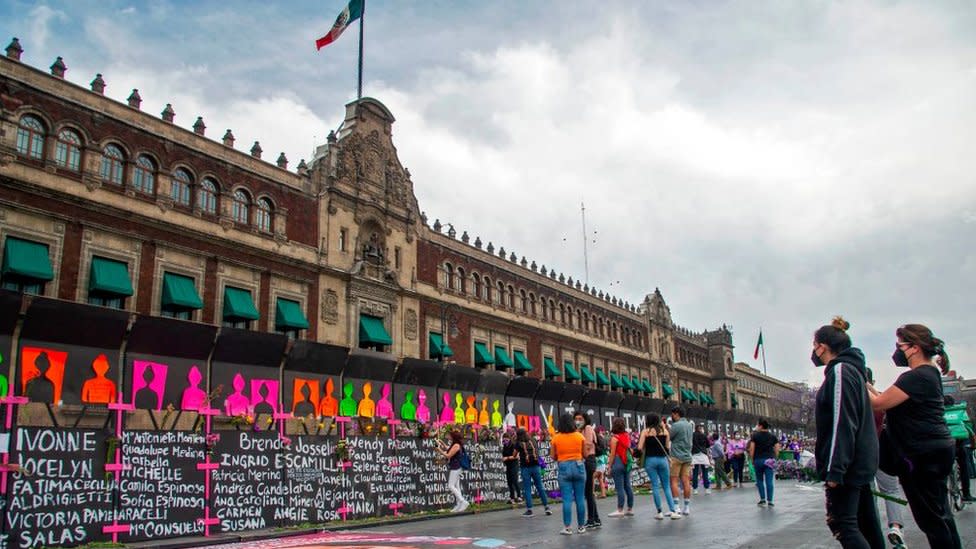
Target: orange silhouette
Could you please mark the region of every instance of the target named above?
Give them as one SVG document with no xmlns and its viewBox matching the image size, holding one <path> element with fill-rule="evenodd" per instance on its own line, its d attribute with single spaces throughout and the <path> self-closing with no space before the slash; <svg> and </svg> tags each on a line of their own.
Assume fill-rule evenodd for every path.
<svg viewBox="0 0 976 549">
<path fill-rule="evenodd" d="M 319 408 L 320 402 L 319 393 L 319 381 L 314 379 L 296 378 L 293 383 L 293 402 L 292 413 L 297 415 L 304 416 L 314 414 Z M 309 405 L 311 406 L 311 412 L 305 412 Z M 307 395 L 302 393 L 307 390 Z"/>
<path fill-rule="evenodd" d="M 334 387 L 334 381 L 330 378 L 326 380 L 325 390 L 326 394 L 320 399 L 320 416 L 325 417 L 335 417 L 338 412 L 338 401 L 333 397 Z"/>
<path fill-rule="evenodd" d="M 21 352 L 21 364 L 23 369 L 22 378 L 22 393 L 33 401 L 57 403 L 61 401 L 61 397 L 65 364 L 68 353 L 45 348 L 29 347 L 24 347 Z M 32 395 L 37 391 L 28 391 L 28 386 L 34 378 L 39 378 L 36 383 L 39 389 L 45 389 L 43 401 Z M 36 362 L 42 356 L 46 359 L 42 360 L 44 369 L 39 368 Z M 50 388 L 50 393 L 45 390 Z"/>
<path fill-rule="evenodd" d="M 95 373 L 95 377 L 88 380 L 83 384 L 81 395 L 82 402 L 89 403 L 107 404 L 116 402 L 117 394 L 116 386 L 114 382 L 108 379 L 105 375 L 109 369 L 109 362 L 104 354 L 99 354 L 92 363 L 92 368 Z"/>
<path fill-rule="evenodd" d="M 481 402 L 481 410 L 480 410 L 478 423 L 483 426 L 489 426 L 490 422 L 490 418 L 489 413 L 487 408 L 488 404 L 488 398 L 483 398 Z"/>
<path fill-rule="evenodd" d="M 470 424 L 474 424 L 478 422 L 478 412 L 475 406 L 476 401 L 476 397 L 472 395 L 466 398 L 467 405 L 468 407 L 465 413 L 465 419 L 466 423 Z"/>
<path fill-rule="evenodd" d="M 360 417 L 371 418 L 375 415 L 375 402 L 370 397 L 371 390 L 372 386 L 371 382 L 366 381 L 363 386 L 363 398 L 358 405 L 357 413 Z"/>
</svg>

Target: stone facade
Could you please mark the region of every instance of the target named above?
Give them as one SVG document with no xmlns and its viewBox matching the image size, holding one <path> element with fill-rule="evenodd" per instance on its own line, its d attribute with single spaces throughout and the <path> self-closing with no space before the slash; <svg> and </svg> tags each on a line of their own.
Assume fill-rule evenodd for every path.
<svg viewBox="0 0 976 549">
<path fill-rule="evenodd" d="M 773 377 L 766 375 L 742 362 L 735 362 L 734 367 L 734 373 L 738 406 L 743 412 L 775 419 L 782 419 L 791 420 L 802 404 L 800 396 L 806 388 L 801 384 L 784 382 Z"/>
<path fill-rule="evenodd" d="M 564 364 L 648 381 L 660 398 L 664 381 L 674 388 L 677 402 L 681 387 L 711 395 L 719 408 L 731 408 L 734 399 L 760 410 L 764 393 L 742 386 L 758 378 L 733 364 L 732 334 L 728 327 L 696 332 L 675 325 L 661 291 L 648 294 L 640 305 L 633 305 L 500 250 L 426 220 L 420 211 L 409 172 L 402 166 L 392 140 L 393 114 L 378 101 L 367 98 L 347 105 L 343 125 L 320 146 L 308 165 L 304 159 L 290 172 L 282 154 L 274 164 L 261 160 L 257 142 L 248 153 L 235 149 L 231 129 L 219 141 L 205 136 L 202 118 L 189 130 L 174 125 L 174 111 L 168 104 L 159 117 L 141 111 L 141 102 L 120 103 L 105 97 L 93 82 L 91 90 L 25 65 L 14 57 L 0 58 L 0 241 L 10 236 L 46 243 L 55 275 L 41 293 L 67 300 L 87 301 L 91 258 L 102 257 L 126 263 L 135 292 L 121 306 L 134 313 L 160 315 L 164 273 L 190 276 L 205 306 L 190 313 L 189 320 L 220 325 L 227 286 L 250 291 L 261 317 L 248 328 L 274 332 L 277 298 L 298 302 L 310 326 L 297 336 L 349 347 L 360 347 L 360 316 L 379 318 L 393 342 L 381 349 L 398 357 L 431 357 L 430 333 L 444 336 L 457 364 L 474 365 L 476 342 L 507 353 L 522 352 L 534 367 L 528 375 L 540 377 L 547 357 L 562 370 Z M 25 116 L 40 122 L 37 135 L 26 133 Z M 28 139 L 37 139 L 39 155 L 32 154 Z M 78 163 L 65 160 L 76 145 Z M 211 199 L 203 195 L 207 184 L 216 187 Z M 762 383 L 783 384 L 761 375 Z"/>
</svg>

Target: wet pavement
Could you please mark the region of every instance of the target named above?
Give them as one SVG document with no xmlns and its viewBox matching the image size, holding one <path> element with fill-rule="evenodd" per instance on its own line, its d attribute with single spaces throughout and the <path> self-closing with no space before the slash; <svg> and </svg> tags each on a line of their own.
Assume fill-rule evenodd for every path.
<svg viewBox="0 0 976 549">
<path fill-rule="evenodd" d="M 612 518 L 606 516 L 616 508 L 615 498 L 598 500 L 604 527 L 581 534 L 561 535 L 561 506 L 553 505 L 553 516 L 545 516 L 537 506 L 534 518 L 522 518 L 523 509 L 466 514 L 378 527 L 218 546 L 223 548 L 354 547 L 370 546 L 399 547 L 426 547 L 443 546 L 496 548 L 525 547 L 645 547 L 652 543 L 683 547 L 734 548 L 788 548 L 793 549 L 837 547 L 824 523 L 823 492 L 820 486 L 781 481 L 776 484 L 775 508 L 757 507 L 758 496 L 752 484 L 742 488 L 693 497 L 690 516 L 678 520 L 655 520 L 651 495 L 637 495 L 634 517 Z M 965 547 L 976 549 L 976 507 L 970 506 L 955 516 Z M 907 513 L 907 547 L 927 547 L 927 542 Z"/>
</svg>

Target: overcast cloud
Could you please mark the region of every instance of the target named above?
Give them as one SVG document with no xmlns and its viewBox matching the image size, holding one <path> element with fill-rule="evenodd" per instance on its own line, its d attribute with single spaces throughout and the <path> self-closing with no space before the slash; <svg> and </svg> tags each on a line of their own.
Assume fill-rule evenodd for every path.
<svg viewBox="0 0 976 549">
<path fill-rule="evenodd" d="M 366 18 L 366 93 L 385 103 L 397 118 L 393 135 L 402 161 L 411 171 L 421 207 L 430 216 L 573 277 L 584 279 L 579 203 L 586 203 L 590 283 L 635 304 L 659 286 L 679 324 L 695 330 L 733 325 L 738 359 L 762 367 L 751 355 L 761 325 L 770 374 L 790 380 L 820 381 L 808 360 L 812 332 L 835 314 L 845 315 L 883 386 L 899 373 L 890 365 L 894 328 L 905 322 L 925 322 L 944 338 L 958 372 L 976 378 L 976 337 L 968 322 L 976 305 L 972 285 L 976 277 L 976 178 L 973 166 L 976 113 L 976 4 L 968 1 L 882 2 L 397 2 L 369 0 Z M 171 102 L 185 128 L 202 115 L 213 139 L 232 128 L 242 149 L 259 139 L 268 159 L 284 151 L 294 166 L 342 120 L 344 104 L 354 98 L 357 28 L 316 54 L 313 41 L 329 29 L 343 1 L 291 2 L 281 7 L 244 0 L 236 2 L 51 2 L 5 2 L 0 8 L 0 41 L 19 36 L 29 64 L 46 69 L 58 54 L 66 58 L 68 80 L 85 85 L 100 71 L 109 85 L 106 94 L 121 101 L 138 87 L 146 111 L 156 113 Z"/>
</svg>

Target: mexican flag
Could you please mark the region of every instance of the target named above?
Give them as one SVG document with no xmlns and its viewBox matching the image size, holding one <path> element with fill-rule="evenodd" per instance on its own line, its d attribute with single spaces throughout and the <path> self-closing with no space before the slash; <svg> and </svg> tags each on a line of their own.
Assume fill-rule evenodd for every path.
<svg viewBox="0 0 976 549">
<path fill-rule="evenodd" d="M 754 360 L 759 358 L 760 348 L 763 344 L 763 338 L 761 330 L 760 331 L 757 343 L 755 348 L 754 355 Z"/>
<path fill-rule="evenodd" d="M 364 0 L 351 0 L 346 7 L 338 16 L 331 30 L 324 36 L 316 40 L 317 51 L 337 40 L 341 34 L 345 31 L 349 24 L 358 19 L 362 16 L 364 8 Z"/>
</svg>

